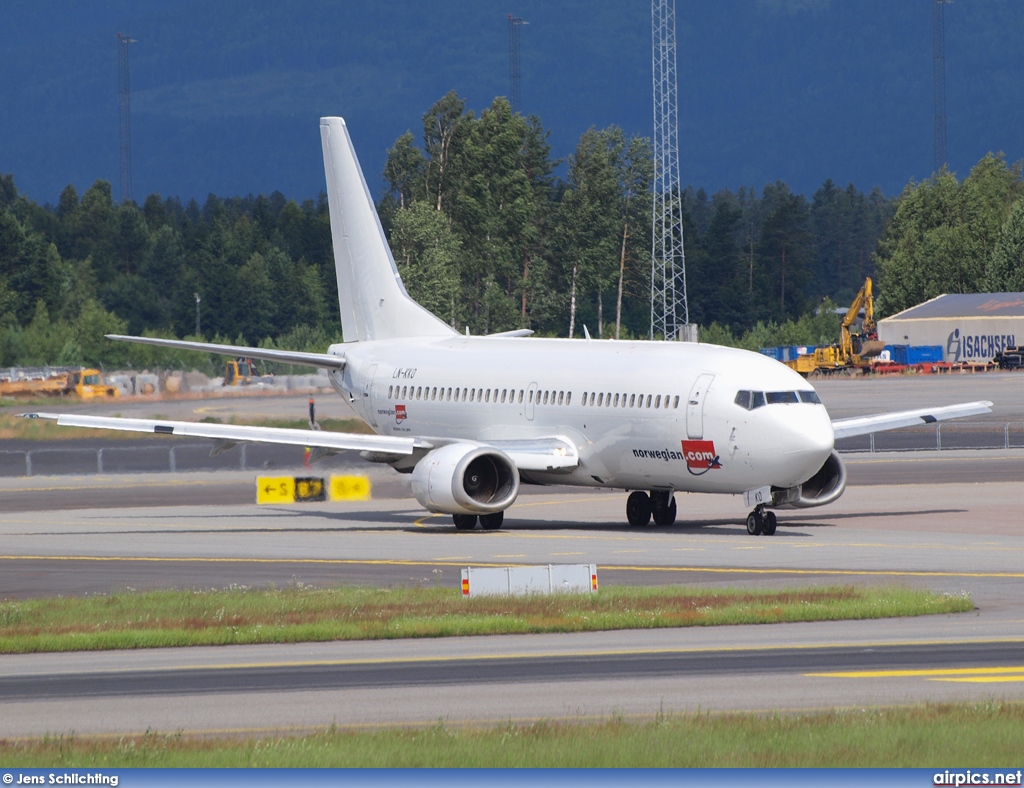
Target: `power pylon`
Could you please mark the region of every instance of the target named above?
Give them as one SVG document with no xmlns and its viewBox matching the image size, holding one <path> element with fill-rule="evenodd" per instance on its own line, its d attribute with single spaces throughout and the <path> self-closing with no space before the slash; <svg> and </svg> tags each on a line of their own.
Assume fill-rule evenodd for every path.
<svg viewBox="0 0 1024 788">
<path fill-rule="evenodd" d="M 934 0 L 933 13 L 933 49 L 934 71 L 935 111 L 934 131 L 935 137 L 935 170 L 938 171 L 948 164 L 946 122 L 945 91 L 944 17 L 944 6 L 953 0 Z"/>
<path fill-rule="evenodd" d="M 529 23 L 523 19 L 514 17 L 509 13 L 508 18 L 509 48 L 509 101 L 513 114 L 518 113 L 520 109 L 520 27 Z"/>
<path fill-rule="evenodd" d="M 133 193 L 131 150 L 130 101 L 129 45 L 135 43 L 135 39 L 117 32 L 119 52 L 119 94 L 120 116 L 120 146 L 121 160 L 120 167 L 122 200 L 133 200 Z"/>
<path fill-rule="evenodd" d="M 652 65 L 654 108 L 654 167 L 651 278 L 651 308 L 650 339 L 660 336 L 667 340 L 690 339 L 683 237 L 682 198 L 678 143 L 678 94 L 674 0 L 652 0 Z"/>
</svg>

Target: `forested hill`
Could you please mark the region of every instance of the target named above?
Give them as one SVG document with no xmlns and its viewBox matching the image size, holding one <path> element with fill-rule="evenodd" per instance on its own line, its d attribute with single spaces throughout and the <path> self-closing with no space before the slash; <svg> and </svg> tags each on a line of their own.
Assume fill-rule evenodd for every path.
<svg viewBox="0 0 1024 788">
<path fill-rule="evenodd" d="M 378 208 L 409 293 L 451 325 L 478 334 L 527 327 L 552 336 L 577 336 L 585 323 L 594 337 L 647 338 L 649 320 L 652 159 L 649 141 L 613 127 L 588 130 L 579 138 L 560 178 L 542 121 L 513 113 L 503 97 L 476 115 L 455 93 L 448 93 L 422 116 L 419 134 L 405 133 L 392 143 L 382 172 L 387 191 Z M 141 203 L 114 200 L 109 182 L 97 181 L 82 194 L 69 184 L 55 206 L 42 206 L 18 192 L 13 175 L 0 176 L 0 365 L 92 363 L 144 366 L 171 358 L 144 347 L 105 342 L 105 332 L 199 337 L 230 342 L 319 351 L 341 337 L 326 198 L 296 202 L 281 194 L 182 201 L 151 194 Z M 848 302 L 867 276 L 878 270 L 881 308 L 894 311 L 943 292 L 1024 289 L 1024 187 L 1019 166 L 987 155 L 962 182 L 946 171 L 919 184 L 909 184 L 896 201 L 826 180 L 808 200 L 780 181 L 754 190 L 687 191 L 683 198 L 690 319 L 702 325 L 703 340 L 757 345 L 828 342 L 836 326 L 830 306 Z"/>
</svg>

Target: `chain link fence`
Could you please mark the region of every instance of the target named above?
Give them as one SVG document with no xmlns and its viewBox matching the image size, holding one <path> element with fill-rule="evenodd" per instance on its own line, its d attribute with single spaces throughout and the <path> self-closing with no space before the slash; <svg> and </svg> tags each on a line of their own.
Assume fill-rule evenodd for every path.
<svg viewBox="0 0 1024 788">
<path fill-rule="evenodd" d="M 242 443 L 221 454 L 213 454 L 214 443 L 175 443 L 171 445 L 123 446 L 76 448 L 65 445 L 58 448 L 36 448 L 25 450 L 0 450 L 0 477 L 146 473 L 187 471 L 262 470 L 304 467 L 305 454 L 301 447 Z M 352 464 L 354 459 L 343 454 L 319 460 L 316 467 L 332 468 Z"/>
<path fill-rule="evenodd" d="M 970 449 L 1005 449 L 1024 448 L 1024 422 L 1002 423 L 984 423 L 962 424 L 952 423 L 929 425 L 836 440 L 836 449 L 841 453 L 957 450 Z"/>
</svg>

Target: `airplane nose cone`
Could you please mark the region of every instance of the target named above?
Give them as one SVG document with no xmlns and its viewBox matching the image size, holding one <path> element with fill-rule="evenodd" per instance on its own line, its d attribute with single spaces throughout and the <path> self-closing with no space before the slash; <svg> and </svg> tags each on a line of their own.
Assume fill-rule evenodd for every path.
<svg viewBox="0 0 1024 788">
<path fill-rule="evenodd" d="M 834 432 L 826 410 L 819 405 L 799 405 L 781 410 L 779 418 L 779 435 L 782 451 L 782 461 L 780 465 L 780 486 L 793 486 L 807 480 L 822 467 L 834 449 Z"/>
</svg>

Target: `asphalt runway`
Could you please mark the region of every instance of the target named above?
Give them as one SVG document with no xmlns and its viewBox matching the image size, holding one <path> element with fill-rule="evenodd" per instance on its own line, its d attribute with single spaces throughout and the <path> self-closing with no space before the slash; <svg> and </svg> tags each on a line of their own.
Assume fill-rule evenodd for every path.
<svg viewBox="0 0 1024 788">
<path fill-rule="evenodd" d="M 501 532 L 456 532 L 447 518 L 428 515 L 404 498 L 307 506 L 197 505 L 188 485 L 172 493 L 190 505 L 134 506 L 128 493 L 117 507 L 8 512 L 0 522 L 0 595 L 13 597 L 171 585 L 201 588 L 270 583 L 356 583 L 455 586 L 462 566 L 596 562 L 601 584 L 683 582 L 711 588 L 733 586 L 782 587 L 834 583 L 900 583 L 971 595 L 978 609 L 968 614 L 910 619 L 572 634 L 7 656 L 0 657 L 0 737 L 50 733 L 221 732 L 312 729 L 332 724 L 358 726 L 498 723 L 542 719 L 584 720 L 616 714 L 643 717 L 671 711 L 785 711 L 911 702 L 1024 697 L 1024 543 L 1019 522 L 1023 498 L 1013 452 L 989 460 L 989 480 L 922 484 L 897 482 L 908 464 L 898 456 L 884 484 L 854 486 L 832 507 L 784 513 L 776 537 L 749 537 L 744 531 L 742 502 L 732 497 L 680 495 L 680 523 L 670 528 L 631 529 L 622 522 L 623 493 L 542 490 L 526 495 L 509 512 Z"/>
</svg>

